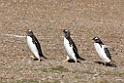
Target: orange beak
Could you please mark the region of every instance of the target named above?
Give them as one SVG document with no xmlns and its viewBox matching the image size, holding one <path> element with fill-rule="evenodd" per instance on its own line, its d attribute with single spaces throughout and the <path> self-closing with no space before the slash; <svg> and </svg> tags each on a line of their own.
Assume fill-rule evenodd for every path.
<svg viewBox="0 0 124 83">
<path fill-rule="evenodd" d="M 23 32 L 27 32 L 27 30 L 23 30 Z"/>
<path fill-rule="evenodd" d="M 88 39 L 93 40 L 93 38 L 90 38 Z"/>
<path fill-rule="evenodd" d="M 60 29 L 60 32 L 63 32 L 63 29 Z"/>
</svg>

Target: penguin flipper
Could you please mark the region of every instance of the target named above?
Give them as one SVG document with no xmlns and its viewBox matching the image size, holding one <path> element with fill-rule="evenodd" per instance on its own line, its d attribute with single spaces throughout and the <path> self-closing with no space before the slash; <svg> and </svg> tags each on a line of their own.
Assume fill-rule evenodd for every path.
<svg viewBox="0 0 124 83">
<path fill-rule="evenodd" d="M 105 48 L 110 48 L 112 47 L 105 45 L 101 45 Z"/>
<path fill-rule="evenodd" d="M 104 50 L 108 58 L 111 60 L 111 55 L 108 49 L 106 48 L 104 48 Z"/>
<path fill-rule="evenodd" d="M 34 36 L 33 39 L 34 37 L 33 41 L 34 39 L 33 43 L 34 42 L 38 50 L 40 57 L 44 57 L 42 58 L 47 59 L 42 53 L 41 47 L 39 42 L 37 38 Z"/>
<path fill-rule="evenodd" d="M 75 44 L 73 42 L 73 48 L 75 55 L 77 58 L 77 59 L 84 60 L 86 60 L 84 58 L 80 57 L 79 53 L 78 55 L 78 50 Z"/>
<path fill-rule="evenodd" d="M 84 60 L 85 60 L 85 59 L 79 56 L 78 51 L 78 50 L 75 44 L 71 38 L 72 37 L 68 38 L 70 46 L 74 47 L 73 48 L 73 50 L 77 59 Z"/>
<path fill-rule="evenodd" d="M 79 56 L 78 51 L 76 47 L 75 48 L 75 44 L 73 48 L 76 58 L 82 60 L 86 60 L 84 58 L 80 57 L 80 54 Z"/>
</svg>

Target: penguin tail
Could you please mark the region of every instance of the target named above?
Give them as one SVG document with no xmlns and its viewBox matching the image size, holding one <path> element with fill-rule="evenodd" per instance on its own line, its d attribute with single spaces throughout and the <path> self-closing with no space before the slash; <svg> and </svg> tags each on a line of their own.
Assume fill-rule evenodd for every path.
<svg viewBox="0 0 124 83">
<path fill-rule="evenodd" d="M 47 59 L 47 56 L 46 58 L 42 52 L 41 50 L 39 53 L 40 57 L 44 57 L 42 58 Z"/>
<path fill-rule="evenodd" d="M 49 59 L 46 57 L 42 54 L 40 54 L 40 57 L 43 57 L 45 59 Z"/>
<path fill-rule="evenodd" d="M 112 61 L 108 63 L 105 65 L 107 66 L 117 67 Z"/>
<path fill-rule="evenodd" d="M 77 58 L 81 60 L 86 60 L 78 55 L 76 55 Z"/>
<path fill-rule="evenodd" d="M 49 59 L 43 55 L 41 56 L 45 59 Z"/>
<path fill-rule="evenodd" d="M 77 59 L 84 60 L 86 60 L 84 58 L 80 57 Z"/>
<path fill-rule="evenodd" d="M 84 58 L 80 57 L 81 56 L 77 53 L 75 53 L 77 58 L 77 59 L 84 60 L 86 60 Z"/>
</svg>

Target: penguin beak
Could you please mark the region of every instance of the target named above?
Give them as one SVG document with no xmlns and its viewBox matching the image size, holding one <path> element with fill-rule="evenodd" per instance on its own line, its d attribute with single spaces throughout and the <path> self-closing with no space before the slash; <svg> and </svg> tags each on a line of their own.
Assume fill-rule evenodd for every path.
<svg viewBox="0 0 124 83">
<path fill-rule="evenodd" d="M 93 40 L 93 38 L 90 38 L 88 39 Z"/>
<path fill-rule="evenodd" d="M 61 34 L 64 30 L 62 29 L 60 29 Z"/>
<path fill-rule="evenodd" d="M 27 30 L 23 30 L 23 32 L 27 32 Z"/>
</svg>

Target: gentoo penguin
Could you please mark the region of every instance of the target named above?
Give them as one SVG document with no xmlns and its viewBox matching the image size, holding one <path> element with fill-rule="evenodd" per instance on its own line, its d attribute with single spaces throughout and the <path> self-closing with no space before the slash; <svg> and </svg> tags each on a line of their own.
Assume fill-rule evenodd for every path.
<svg viewBox="0 0 124 83">
<path fill-rule="evenodd" d="M 96 41 L 94 42 L 94 46 L 96 50 L 96 51 L 102 60 L 104 61 L 105 65 L 107 65 L 111 66 L 116 67 L 116 66 L 112 61 L 111 55 L 108 49 L 110 46 L 104 45 L 102 41 L 101 42 L 100 38 L 96 37 L 92 38 L 89 39 Z"/>
<path fill-rule="evenodd" d="M 79 56 L 78 51 L 78 50 L 75 44 L 70 36 L 70 31 L 66 29 L 65 29 L 61 31 L 64 32 L 65 36 L 64 37 L 64 47 L 67 54 L 67 59 L 62 61 L 65 62 L 66 62 L 71 59 L 75 61 L 75 63 L 77 63 L 77 59 L 86 60 L 84 59 L 83 58 Z"/>
<path fill-rule="evenodd" d="M 23 31 L 27 33 L 27 34 L 26 40 L 28 47 L 33 54 L 35 56 L 33 56 L 36 60 L 37 58 L 39 62 L 40 61 L 40 57 L 42 57 L 46 59 L 47 59 L 42 53 L 41 47 L 39 41 L 38 40 L 33 33 L 32 30 L 28 29 L 29 30 L 25 30 Z"/>
</svg>

